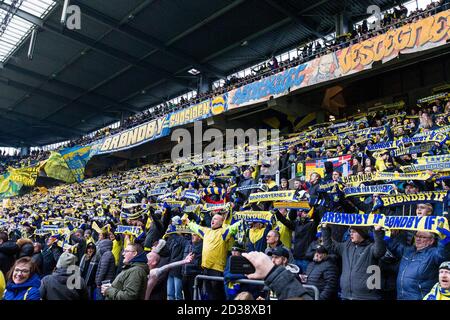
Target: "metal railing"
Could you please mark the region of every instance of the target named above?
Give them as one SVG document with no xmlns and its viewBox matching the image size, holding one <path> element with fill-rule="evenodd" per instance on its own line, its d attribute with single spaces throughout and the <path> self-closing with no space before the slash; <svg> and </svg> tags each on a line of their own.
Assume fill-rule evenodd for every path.
<svg viewBox="0 0 450 320">
<path fill-rule="evenodd" d="M 199 289 L 198 281 L 201 280 L 224 282 L 224 277 L 214 276 L 199 275 L 195 277 L 193 289 L 194 289 L 193 300 L 201 300 L 200 287 Z M 238 280 L 233 280 L 233 282 L 258 286 L 265 286 L 264 281 L 260 280 L 240 279 Z M 306 291 L 314 296 L 314 300 L 319 300 L 319 291 L 317 287 L 312 285 L 303 285 Z"/>
</svg>

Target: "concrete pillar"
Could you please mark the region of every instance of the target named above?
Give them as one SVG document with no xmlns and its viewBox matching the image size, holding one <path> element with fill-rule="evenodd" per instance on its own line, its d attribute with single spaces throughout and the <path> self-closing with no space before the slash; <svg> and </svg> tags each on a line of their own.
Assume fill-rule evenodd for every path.
<svg viewBox="0 0 450 320">
<path fill-rule="evenodd" d="M 335 15 L 335 26 L 336 34 L 337 36 L 348 33 L 349 32 L 352 30 L 351 25 L 351 23 L 346 13 L 345 12 L 341 12 Z"/>
<path fill-rule="evenodd" d="M 326 118 L 325 111 L 320 109 L 321 110 L 316 111 L 316 122 L 319 123 L 327 122 L 329 120 L 327 119 Z"/>
<path fill-rule="evenodd" d="M 207 76 L 203 74 L 200 77 L 200 79 L 198 87 L 198 93 L 205 93 L 211 90 L 212 83 L 211 79 Z"/>
<path fill-rule="evenodd" d="M 19 153 L 20 151 L 20 156 L 26 156 L 30 154 L 30 148 L 28 147 L 21 147 Z"/>
</svg>

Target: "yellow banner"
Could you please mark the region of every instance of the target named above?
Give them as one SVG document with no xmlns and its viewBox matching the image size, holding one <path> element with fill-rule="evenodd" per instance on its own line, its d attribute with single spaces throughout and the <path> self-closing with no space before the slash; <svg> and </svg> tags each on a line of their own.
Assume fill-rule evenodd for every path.
<svg viewBox="0 0 450 320">
<path fill-rule="evenodd" d="M 274 202 L 274 204 L 273 204 L 275 209 L 285 208 L 292 209 L 303 209 L 310 210 L 310 206 L 308 201 L 299 201 L 297 202 Z"/>
<path fill-rule="evenodd" d="M 260 222 L 266 223 L 271 221 L 273 214 L 269 211 L 240 211 L 242 212 L 237 212 L 233 214 L 233 217 L 238 220 L 243 220 L 247 221 Z"/>
<path fill-rule="evenodd" d="M 67 183 L 73 183 L 76 181 L 75 177 L 65 161 L 61 155 L 61 154 L 52 151 L 50 157 L 46 160 L 45 164 L 44 169 L 48 177 L 63 181 Z"/>
<path fill-rule="evenodd" d="M 287 191 L 276 191 L 272 192 L 254 193 L 249 195 L 248 202 L 251 203 L 255 202 L 274 201 L 296 201 L 295 196 L 295 190 L 291 190 Z"/>
<path fill-rule="evenodd" d="M 10 179 L 15 182 L 18 183 L 22 184 L 25 186 L 34 186 L 40 170 L 40 166 L 34 166 L 36 167 L 31 167 L 16 169 L 11 167 L 7 168 L 10 173 Z"/>
</svg>

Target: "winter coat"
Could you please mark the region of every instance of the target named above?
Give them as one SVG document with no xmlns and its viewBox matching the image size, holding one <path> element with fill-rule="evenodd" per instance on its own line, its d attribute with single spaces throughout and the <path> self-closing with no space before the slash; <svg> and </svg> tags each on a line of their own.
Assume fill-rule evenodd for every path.
<svg viewBox="0 0 450 320">
<path fill-rule="evenodd" d="M 18 259 L 24 257 L 32 257 L 34 252 L 34 247 L 32 243 L 25 243 L 20 249 L 17 256 Z"/>
<path fill-rule="evenodd" d="M 307 292 L 299 280 L 297 275 L 288 270 L 284 267 L 278 266 L 272 269 L 267 276 L 264 281 L 266 286 L 268 286 L 275 294 L 279 301 L 280 300 L 299 297 L 307 300 L 312 300 L 312 298 Z"/>
<path fill-rule="evenodd" d="M 45 248 L 42 252 L 43 260 L 42 274 L 43 276 L 51 274 L 56 266 L 58 260 L 60 256 L 63 252 L 62 248 L 61 248 L 55 244 L 50 247 Z"/>
<path fill-rule="evenodd" d="M 144 246 L 146 251 L 150 251 L 154 243 L 155 242 L 159 240 L 163 236 L 165 231 L 164 229 L 163 222 L 159 219 L 157 218 L 155 214 L 151 213 L 151 216 L 152 222 L 148 231 L 147 232 L 146 237 L 144 242 Z"/>
<path fill-rule="evenodd" d="M 35 274 L 28 279 L 28 280 L 21 284 L 16 284 L 11 281 L 7 282 L 6 289 L 4 295 L 4 300 L 40 300 L 39 287 L 41 286 L 41 282 L 40 278 L 38 274 Z"/>
<path fill-rule="evenodd" d="M 184 247 L 189 244 L 188 243 L 184 236 L 177 234 L 173 234 L 168 237 L 166 244 L 166 248 L 167 247 L 170 253 L 170 257 L 169 264 L 175 262 L 183 260 Z M 169 272 L 169 276 L 177 277 L 182 279 L 182 274 L 181 272 L 182 266 L 173 268 Z"/>
<path fill-rule="evenodd" d="M 317 227 L 320 219 L 311 219 L 301 220 L 296 217 L 297 214 L 295 210 L 291 210 L 289 213 L 289 220 L 286 220 L 286 224 L 290 225 L 290 229 L 294 229 L 294 244 L 293 255 L 295 259 L 306 259 L 306 255 L 309 245 L 313 242 L 316 237 L 317 231 Z"/>
<path fill-rule="evenodd" d="M 342 273 L 340 279 L 341 296 L 345 299 L 354 300 L 377 300 L 381 299 L 380 291 L 373 289 L 369 289 L 367 285 L 367 280 L 370 275 L 368 271 L 369 266 L 378 265 L 378 260 L 383 257 L 386 251 L 386 246 L 384 240 L 384 231 L 375 231 L 374 236 L 375 242 L 373 243 L 367 239 L 358 244 L 354 244 L 350 239 L 344 242 L 331 241 L 330 229 L 327 227 L 322 229 L 324 246 L 330 253 L 334 253 L 342 257 Z"/>
<path fill-rule="evenodd" d="M 51 275 L 45 276 L 42 280 L 42 284 L 40 288 L 40 295 L 43 300 L 88 300 L 89 296 L 87 288 L 86 283 L 82 277 L 79 277 L 74 280 L 72 280 L 77 273 L 67 271 L 67 268 L 57 268 Z M 70 288 L 72 284 L 73 288 Z"/>
<path fill-rule="evenodd" d="M 309 263 L 305 273 L 307 277 L 307 283 L 305 284 L 316 286 L 319 291 L 319 300 L 330 300 L 336 298 L 337 294 L 338 284 L 338 269 L 334 261 L 328 257 L 320 262 L 313 261 Z"/>
<path fill-rule="evenodd" d="M 95 277 L 95 282 L 97 286 L 101 286 L 102 281 L 109 280 L 113 280 L 115 276 L 116 267 L 115 266 L 115 260 L 111 250 L 113 245 L 112 240 L 106 239 L 98 242 L 97 246 L 99 254 L 101 258 L 98 264 L 98 268 Z"/>
<path fill-rule="evenodd" d="M 144 251 L 129 262 L 130 263 L 124 265 L 123 270 L 116 278 L 112 284 L 112 286 L 106 290 L 106 300 L 142 300 L 145 298 L 145 294 L 147 282 L 147 276 L 149 272 L 149 269 L 147 265 L 146 253 Z"/>
<path fill-rule="evenodd" d="M 77 258 L 77 263 L 76 263 L 78 266 L 83 256 L 86 251 L 86 245 L 87 247 L 86 240 L 83 238 L 77 238 L 74 236 L 72 236 L 70 241 L 71 245 L 75 245 L 78 244 L 75 250 L 74 254 Z"/>
<path fill-rule="evenodd" d="M 1 244 L 0 245 L 0 270 L 5 276 L 14 263 L 16 254 L 19 250 L 19 249 L 18 245 L 14 242 L 12 241 L 8 241 Z"/>
<path fill-rule="evenodd" d="M 89 261 L 87 254 L 83 255 L 83 256 L 80 263 L 80 270 L 81 274 L 87 285 L 88 286 L 96 286 L 95 277 L 98 269 L 98 265 L 101 257 L 99 253 L 96 253 Z"/>
<path fill-rule="evenodd" d="M 427 295 L 438 280 L 438 268 L 441 263 L 450 259 L 450 243 L 446 245 L 440 240 L 437 247 L 430 246 L 421 250 L 417 250 L 415 246 L 408 246 L 402 241 L 395 239 L 387 245 L 389 249 L 397 258 L 401 258 L 397 280 L 397 300 L 421 300 Z"/>
</svg>

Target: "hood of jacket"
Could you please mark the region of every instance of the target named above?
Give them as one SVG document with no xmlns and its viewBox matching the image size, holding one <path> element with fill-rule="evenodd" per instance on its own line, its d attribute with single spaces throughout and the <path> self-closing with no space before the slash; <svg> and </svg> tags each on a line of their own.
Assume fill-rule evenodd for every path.
<svg viewBox="0 0 450 320">
<path fill-rule="evenodd" d="M 69 277 L 74 273 L 69 273 L 67 272 L 67 268 L 57 268 L 51 275 L 55 280 L 61 284 L 66 285 L 68 277 Z"/>
<path fill-rule="evenodd" d="M 28 280 L 23 283 L 19 284 L 15 284 L 14 282 L 10 281 L 8 283 L 6 288 L 9 290 L 16 290 L 25 289 L 31 287 L 40 288 L 41 284 L 41 280 L 38 274 L 35 274 L 28 279 Z"/>
<path fill-rule="evenodd" d="M 103 239 L 105 240 L 102 240 L 97 243 L 97 247 L 98 251 L 100 253 L 101 257 L 105 252 L 110 251 L 111 251 L 113 247 L 113 243 L 112 241 L 108 239 Z"/>
<path fill-rule="evenodd" d="M 131 260 L 130 260 L 129 264 L 145 263 L 146 265 L 147 261 L 147 257 L 146 256 L 147 252 L 142 252 L 142 253 L 138 255 Z"/>
<path fill-rule="evenodd" d="M 293 264 L 287 264 L 285 268 L 289 271 L 295 274 L 297 274 L 300 272 L 300 268 L 297 265 Z"/>
</svg>

